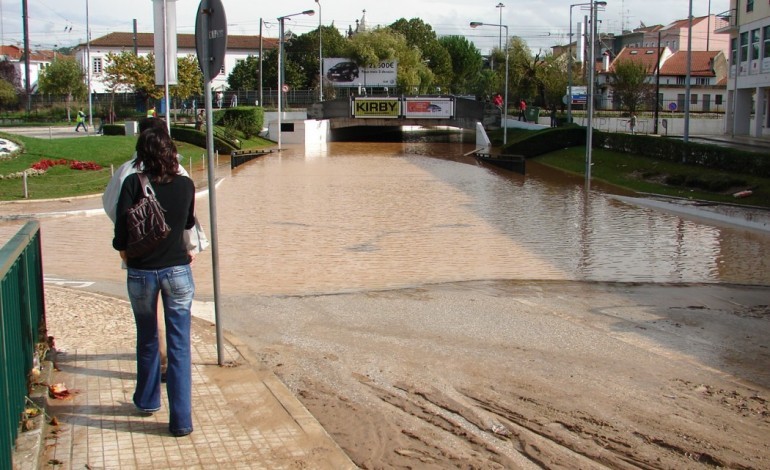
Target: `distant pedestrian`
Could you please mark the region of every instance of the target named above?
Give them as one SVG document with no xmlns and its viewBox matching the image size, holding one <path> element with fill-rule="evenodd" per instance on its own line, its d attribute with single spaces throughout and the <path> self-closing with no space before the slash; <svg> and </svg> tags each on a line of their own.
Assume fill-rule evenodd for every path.
<svg viewBox="0 0 770 470">
<path fill-rule="evenodd" d="M 501 95 L 498 92 L 493 99 L 493 105 L 499 108 L 502 108 L 503 103 L 503 99 Z"/>
<path fill-rule="evenodd" d="M 222 108 L 223 101 L 224 95 L 222 91 L 218 91 L 216 94 L 216 98 L 217 106 L 218 108 Z"/>
<path fill-rule="evenodd" d="M 238 105 L 238 99 L 237 94 L 233 94 L 231 98 L 231 107 L 237 107 Z"/>
<path fill-rule="evenodd" d="M 204 111 L 205 110 L 201 109 L 196 116 L 195 121 L 195 129 L 201 132 L 203 124 L 204 120 Z"/>
<path fill-rule="evenodd" d="M 148 118 L 152 118 L 157 116 L 156 108 L 153 104 L 147 111 L 146 116 Z"/>
<path fill-rule="evenodd" d="M 85 132 L 88 132 L 88 129 L 85 120 L 86 115 L 85 114 L 83 110 L 84 109 L 80 109 L 77 114 L 76 122 L 77 122 L 76 128 L 76 132 L 79 132 L 80 127 L 82 126 Z"/>
<path fill-rule="evenodd" d="M 550 126 L 552 127 L 556 127 L 558 126 L 556 105 L 552 105 L 551 109 L 550 118 Z"/>
<path fill-rule="evenodd" d="M 629 121 L 629 126 L 631 134 L 635 134 L 635 128 L 637 123 L 637 119 L 636 115 L 632 113 L 630 118 Z"/>
<path fill-rule="evenodd" d="M 520 112 L 519 117 L 519 121 L 527 122 L 526 113 L 527 105 L 524 99 L 521 99 L 519 105 Z"/>
</svg>

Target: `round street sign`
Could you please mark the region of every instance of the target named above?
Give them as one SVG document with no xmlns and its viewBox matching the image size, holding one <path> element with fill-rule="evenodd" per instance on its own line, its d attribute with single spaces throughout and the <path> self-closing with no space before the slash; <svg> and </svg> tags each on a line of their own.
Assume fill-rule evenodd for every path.
<svg viewBox="0 0 770 470">
<path fill-rule="evenodd" d="M 283 84 L 282 86 L 282 90 L 284 93 L 289 91 L 289 85 L 287 84 Z"/>
<path fill-rule="evenodd" d="M 563 104 L 567 105 L 568 103 L 569 105 L 570 95 L 566 94 L 568 95 L 564 95 L 562 99 Z"/>
<path fill-rule="evenodd" d="M 672 111 L 676 111 L 677 107 L 677 103 L 673 102 L 671 102 L 668 106 L 669 110 Z"/>
<path fill-rule="evenodd" d="M 225 58 L 227 43 L 227 25 L 225 12 L 221 0 L 201 0 L 197 11 L 195 31 L 196 49 L 199 65 L 205 77 L 207 71 L 204 67 L 208 68 L 208 77 L 210 81 L 219 74 Z"/>
</svg>

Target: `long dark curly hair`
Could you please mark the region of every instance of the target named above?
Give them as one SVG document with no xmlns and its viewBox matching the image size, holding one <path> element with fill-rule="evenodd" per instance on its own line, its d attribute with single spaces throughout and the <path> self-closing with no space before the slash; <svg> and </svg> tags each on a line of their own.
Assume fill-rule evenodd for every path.
<svg viewBox="0 0 770 470">
<path fill-rule="evenodd" d="M 177 157 L 177 148 L 168 134 L 165 129 L 154 128 L 150 128 L 141 132 L 136 145 L 136 149 L 137 155 L 133 165 L 138 169 L 142 169 L 152 182 L 168 183 L 178 174 L 179 165 Z"/>
</svg>

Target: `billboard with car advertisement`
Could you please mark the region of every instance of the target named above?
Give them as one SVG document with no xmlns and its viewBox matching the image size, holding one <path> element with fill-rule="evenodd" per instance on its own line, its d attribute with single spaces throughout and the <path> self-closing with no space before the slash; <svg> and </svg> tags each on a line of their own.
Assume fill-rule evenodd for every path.
<svg viewBox="0 0 770 470">
<path fill-rule="evenodd" d="M 397 61 L 383 61 L 375 67 L 362 67 L 358 65 L 350 59 L 340 58 L 325 58 L 323 62 L 324 76 L 326 81 L 330 82 L 334 87 L 356 87 L 360 86 L 371 87 L 392 87 L 396 85 L 397 73 Z"/>
<path fill-rule="evenodd" d="M 453 116 L 453 101 L 449 98 L 411 98 L 407 97 L 405 100 L 404 116 L 408 118 L 425 118 L 448 119 Z"/>
<path fill-rule="evenodd" d="M 401 114 L 401 103 L 400 99 L 396 97 L 390 98 L 385 97 L 377 98 L 355 97 L 352 103 L 352 115 L 357 118 L 398 118 Z"/>
</svg>

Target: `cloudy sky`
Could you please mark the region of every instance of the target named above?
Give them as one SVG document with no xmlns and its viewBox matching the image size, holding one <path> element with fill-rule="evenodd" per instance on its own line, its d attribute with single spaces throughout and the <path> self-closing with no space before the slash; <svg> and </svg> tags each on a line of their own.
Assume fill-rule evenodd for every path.
<svg viewBox="0 0 770 470">
<path fill-rule="evenodd" d="M 570 6 L 582 0 L 503 0 L 504 7 L 498 8 L 499 1 L 482 2 L 463 0 L 409 0 L 361 1 L 321 0 L 320 19 L 324 25 L 333 24 L 342 31 L 346 31 L 365 15 L 368 26 L 387 25 L 400 18 L 420 18 L 431 26 L 440 35 L 462 35 L 473 41 L 483 53 L 498 45 L 500 30 L 493 27 L 471 29 L 468 25 L 470 21 L 500 24 L 508 25 L 510 35 L 523 37 L 534 51 L 568 42 Z M 116 31 L 130 32 L 135 18 L 140 32 L 152 32 L 153 14 L 152 0 L 27 0 L 31 48 L 36 49 L 51 49 L 85 42 L 86 24 L 90 25 L 92 39 Z M 262 1 L 258 0 L 222 0 L 228 20 L 228 34 L 259 34 L 260 18 L 265 22 L 263 33 L 265 37 L 277 37 L 277 18 L 310 9 L 317 11 L 314 16 L 297 16 L 285 21 L 286 29 L 301 34 L 317 28 L 319 23 L 319 7 L 315 0 Z M 606 8 L 599 13 L 600 31 L 618 33 L 623 29 L 633 29 L 640 25 L 667 24 L 674 20 L 687 18 L 690 2 L 685 0 L 609 0 Z M 0 40 L 4 44 L 23 45 L 22 0 L 0 0 Z M 176 0 L 178 32 L 194 34 L 195 16 L 200 0 Z M 693 0 L 693 16 L 704 16 L 709 12 L 717 14 L 729 9 L 729 0 Z M 576 5 L 572 10 L 574 23 L 589 12 Z"/>
</svg>

